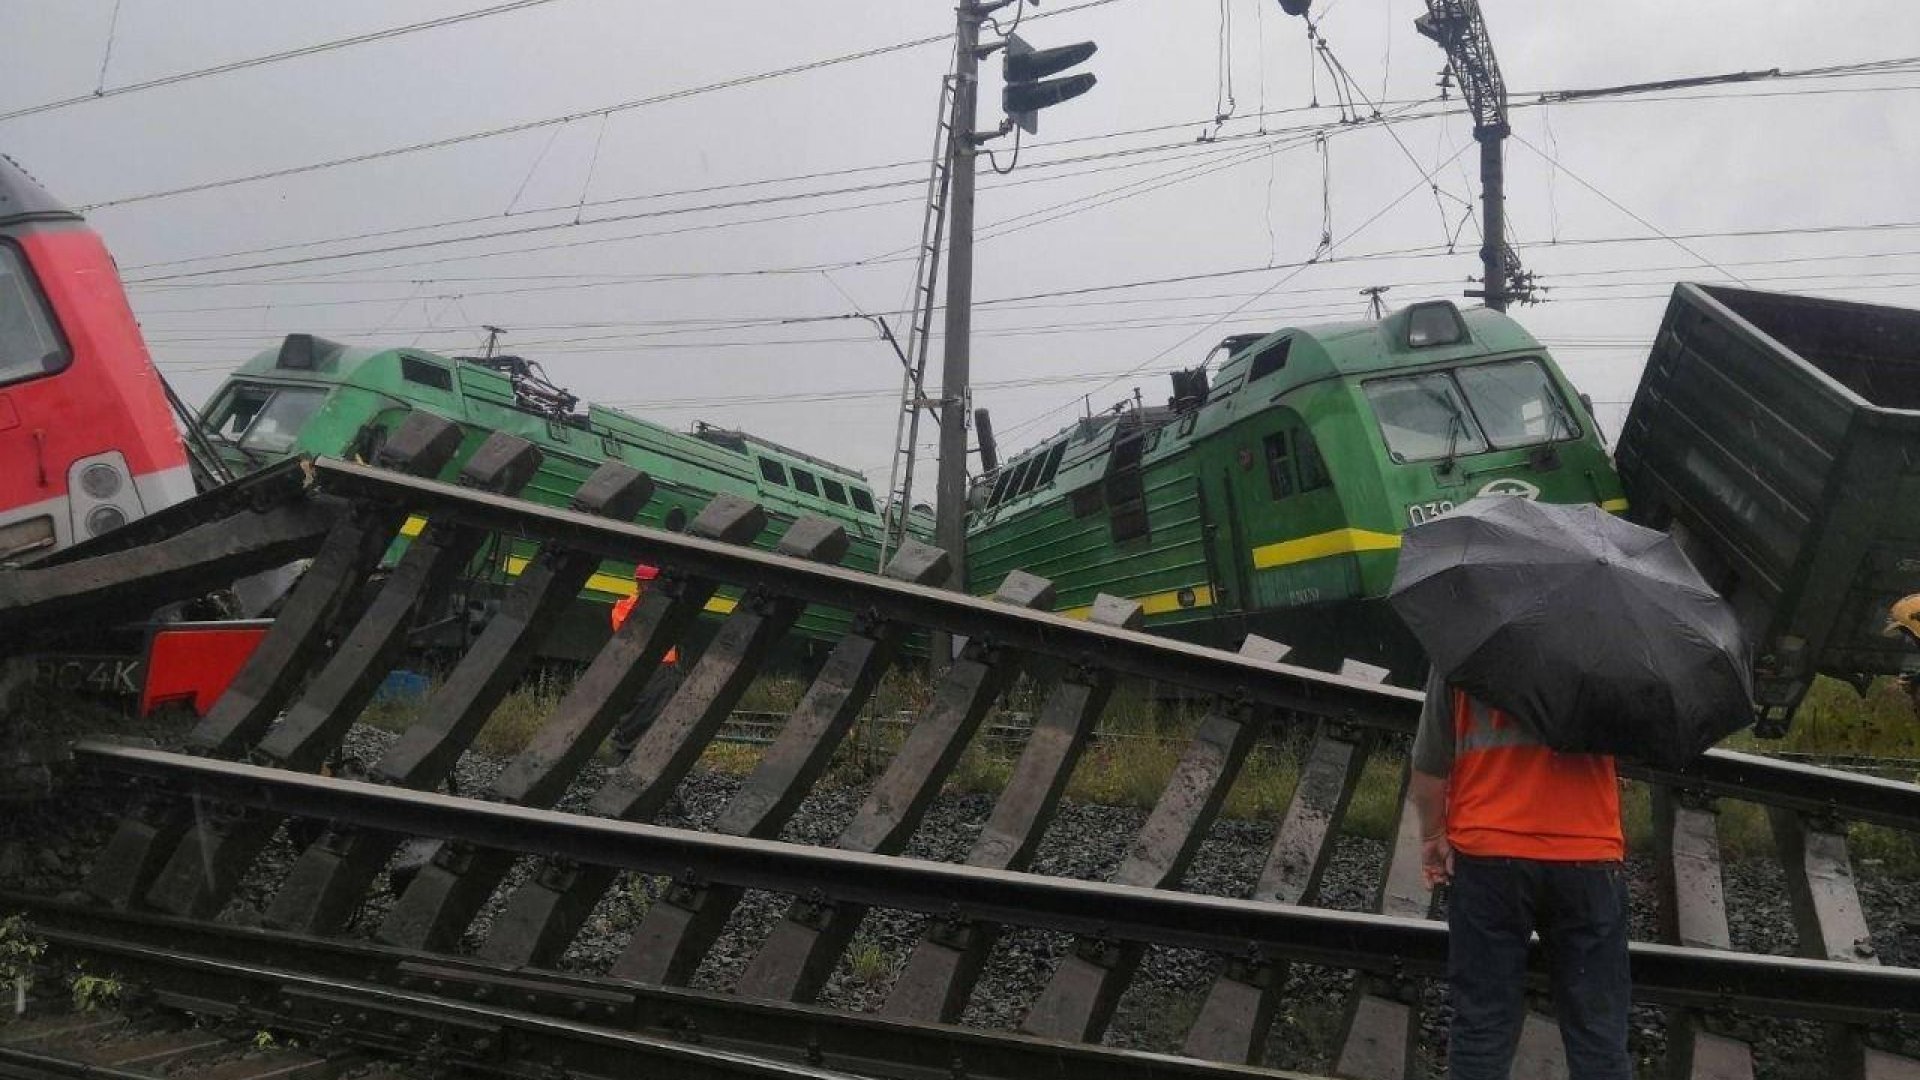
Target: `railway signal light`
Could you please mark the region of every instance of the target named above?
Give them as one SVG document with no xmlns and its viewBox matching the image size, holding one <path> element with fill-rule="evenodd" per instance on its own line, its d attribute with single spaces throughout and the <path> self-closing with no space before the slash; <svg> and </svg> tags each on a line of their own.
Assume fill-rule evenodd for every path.
<svg viewBox="0 0 1920 1080">
<path fill-rule="evenodd" d="M 1081 95 L 1091 89 L 1097 81 L 1092 73 L 1084 72 L 1056 79 L 1049 77 L 1083 62 L 1095 53 L 1097 45 L 1091 41 L 1037 50 L 1016 35 L 1008 35 L 1003 56 L 1003 109 L 1014 123 L 1029 134 L 1037 132 L 1037 111 Z"/>
</svg>

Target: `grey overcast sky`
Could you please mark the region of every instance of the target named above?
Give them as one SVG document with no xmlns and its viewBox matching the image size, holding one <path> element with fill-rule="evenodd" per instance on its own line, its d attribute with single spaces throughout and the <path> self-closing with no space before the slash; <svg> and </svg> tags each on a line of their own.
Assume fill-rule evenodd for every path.
<svg viewBox="0 0 1920 1080">
<path fill-rule="evenodd" d="M 681 95 L 739 78 L 951 33 L 952 4 L 930 0 L 710 1 L 546 0 L 444 26 L 146 89 L 113 91 L 173 75 L 499 5 L 500 1 L 0 0 L 0 115 L 77 97 L 88 100 L 0 119 L 0 147 L 90 217 L 118 258 L 157 361 L 190 401 L 205 399 L 230 367 L 295 330 L 355 343 L 475 351 L 489 323 L 574 392 L 678 428 L 699 419 L 746 428 L 887 479 L 900 365 L 856 313 L 896 313 L 908 295 L 937 96 L 952 50 L 946 38 L 826 67 Z M 1096 90 L 1048 112 L 1009 176 L 981 171 L 974 390 L 1011 450 L 1132 393 L 1164 399 L 1167 369 L 1195 363 L 1225 334 L 1362 314 L 1361 287 L 1388 284 L 1390 304 L 1457 294 L 1478 267 L 1475 156 L 1458 100 L 1434 101 L 1441 53 L 1411 29 L 1422 0 L 1317 0 L 1314 11 L 1333 58 L 1394 124 L 1343 124 L 1333 78 L 1274 0 L 1113 0 L 1070 11 L 1076 0 L 1047 0 L 1020 30 L 1036 46 L 1095 39 Z M 1743 70 L 1802 70 L 1920 57 L 1920 10 L 1909 0 L 1615 0 L 1587 3 L 1481 0 L 1515 106 L 1508 160 L 1511 234 L 1549 302 L 1515 311 L 1617 428 L 1673 281 L 1709 279 L 1911 305 L 1920 286 L 1920 60 L 1883 69 L 1541 106 L 1538 93 Z M 998 121 L 998 62 L 987 63 L 981 127 Z M 504 128 L 516 131 L 401 154 L 385 152 Z M 1332 256 L 1303 269 L 1327 229 Z"/>
</svg>

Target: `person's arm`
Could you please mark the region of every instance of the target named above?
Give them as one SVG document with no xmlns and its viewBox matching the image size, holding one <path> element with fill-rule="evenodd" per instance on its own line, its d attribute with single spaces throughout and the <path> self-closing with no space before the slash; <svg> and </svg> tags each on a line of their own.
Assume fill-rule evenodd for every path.
<svg viewBox="0 0 1920 1080">
<path fill-rule="evenodd" d="M 1409 792 L 1421 827 L 1423 875 L 1428 886 L 1432 887 L 1450 880 L 1453 866 L 1453 853 L 1447 838 L 1447 802 L 1454 741 L 1451 693 L 1437 672 L 1429 678 L 1426 701 L 1414 741 Z"/>
<path fill-rule="evenodd" d="M 1447 781 L 1446 777 L 1436 777 L 1416 769 L 1411 774 L 1410 794 L 1419 818 L 1422 832 L 1422 867 L 1424 880 L 1430 888 L 1450 880 L 1453 867 L 1453 853 L 1446 834 L 1446 813 Z"/>
</svg>

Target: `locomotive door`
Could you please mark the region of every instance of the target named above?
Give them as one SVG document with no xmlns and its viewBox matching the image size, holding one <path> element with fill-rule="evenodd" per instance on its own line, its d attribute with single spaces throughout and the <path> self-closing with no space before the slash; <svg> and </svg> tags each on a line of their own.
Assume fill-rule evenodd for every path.
<svg viewBox="0 0 1920 1080">
<path fill-rule="evenodd" d="M 1194 449 L 1194 467 L 1212 604 L 1225 636 L 1229 639 L 1244 635 L 1252 570 L 1243 519 L 1244 493 L 1238 475 L 1243 471 L 1231 435 L 1202 439 Z"/>
<path fill-rule="evenodd" d="M 1339 499 L 1311 431 L 1292 410 L 1279 409 L 1263 415 L 1259 424 L 1247 424 L 1207 440 L 1196 457 L 1211 568 L 1215 578 L 1214 603 L 1221 614 L 1242 624 L 1289 609 L 1344 599 L 1357 588 L 1348 561 L 1317 558 L 1317 541 L 1342 525 Z"/>
</svg>

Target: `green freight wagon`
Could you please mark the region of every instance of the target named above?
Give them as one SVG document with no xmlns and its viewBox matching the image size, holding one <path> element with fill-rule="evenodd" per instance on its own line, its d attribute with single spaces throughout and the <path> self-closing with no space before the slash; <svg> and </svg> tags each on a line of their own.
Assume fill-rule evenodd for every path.
<svg viewBox="0 0 1920 1080">
<path fill-rule="evenodd" d="M 612 459 L 649 473 L 657 492 L 636 520 L 641 524 L 678 531 L 713 497 L 725 493 L 751 499 L 765 507 L 770 522 L 755 544 L 768 548 L 800 514 L 828 518 L 844 526 L 852 544 L 843 565 L 872 570 L 878 553 L 881 523 L 874 496 L 859 473 L 742 432 L 704 426 L 691 433 L 677 432 L 611 408 L 581 403 L 543 378 L 535 366 L 518 357 L 450 358 L 411 348 L 364 350 L 297 333 L 236 369 L 201 413 L 201 426 L 232 470 L 243 474 L 298 454 L 371 460 L 387 434 L 411 411 L 423 410 L 454 420 L 464 429 L 463 446 L 442 477 L 455 478 L 466 459 L 493 431 L 506 431 L 540 446 L 544 462 L 522 496 L 562 506 L 595 467 Z M 582 601 L 550 638 L 546 648 L 556 659 L 585 660 L 598 650 L 609 632 L 608 606 L 634 589 L 631 565 L 608 563 L 590 581 Z M 526 545 L 502 537 L 468 592 L 469 610 L 441 632 L 468 634 L 502 584 L 520 571 L 533 551 Z M 844 613 L 810 609 L 797 628 L 809 642 L 836 639 L 848 619 Z M 737 594 L 725 590 L 707 605 L 715 614 L 731 610 Z M 416 519 L 405 526 L 410 536 L 422 526 Z"/>
<path fill-rule="evenodd" d="M 1624 510 L 1622 491 L 1590 413 L 1542 346 L 1505 315 L 1439 301 L 1413 305 L 1381 320 L 1288 329 L 1227 339 L 1224 364 L 1175 373 L 1170 401 L 1083 419 L 989 472 L 971 488 L 967 550 L 968 587 L 981 594 L 1018 567 L 1054 580 L 1064 609 L 1083 613 L 1101 591 L 1137 598 L 1145 607 L 1149 629 L 1229 647 L 1251 631 L 1290 644 L 1297 660 L 1327 668 L 1351 658 L 1389 669 L 1396 681 L 1411 682 L 1424 675 L 1424 656 L 1385 603 L 1403 531 L 1476 495 L 1499 493 Z"/>
<path fill-rule="evenodd" d="M 1733 600 L 1755 644 L 1762 733 L 1781 732 L 1816 673 L 1849 678 L 1861 686 L 1872 675 L 1920 672 L 1920 651 L 1882 633 L 1890 603 L 1920 590 L 1920 312 L 1882 306 L 1683 283 L 1674 290 L 1620 440 L 1617 463 L 1638 521 L 1673 532 L 1698 567 Z"/>
</svg>

